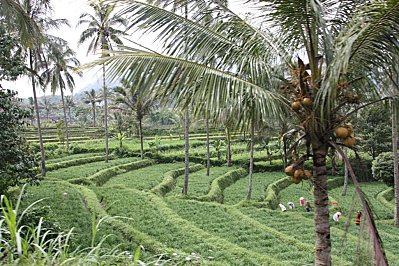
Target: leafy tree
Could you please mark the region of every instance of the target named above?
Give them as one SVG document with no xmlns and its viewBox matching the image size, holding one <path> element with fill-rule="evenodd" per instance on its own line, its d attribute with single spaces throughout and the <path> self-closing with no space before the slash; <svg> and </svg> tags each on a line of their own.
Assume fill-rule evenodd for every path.
<svg viewBox="0 0 399 266">
<path fill-rule="evenodd" d="M 364 150 L 368 152 L 374 160 L 380 153 L 389 151 L 391 148 L 391 143 L 390 139 L 391 131 L 389 116 L 386 114 L 390 111 L 382 106 L 370 106 L 370 107 L 361 111 L 357 117 L 354 123 L 355 126 L 358 130 L 358 134 L 361 138 L 361 142 L 360 144 Z"/>
<path fill-rule="evenodd" d="M 384 152 L 380 154 L 373 160 L 372 166 L 372 170 L 373 176 L 376 180 L 384 181 L 387 185 L 392 186 L 394 185 L 394 181 L 393 154 L 392 152 Z"/>
<path fill-rule="evenodd" d="M 25 73 L 26 67 L 24 63 L 24 59 L 21 46 L 18 39 L 8 32 L 6 30 L 6 26 L 1 18 L 0 20 L 0 80 L 14 80 L 20 75 Z"/>
<path fill-rule="evenodd" d="M 23 123 L 23 119 L 28 118 L 30 114 L 30 112 L 21 108 L 16 97 L 16 93 L 9 90 L 0 89 L 0 158 L 2 158 L 0 161 L 0 194 L 6 194 L 7 190 L 10 186 L 20 185 L 27 182 L 33 182 L 38 180 L 37 163 L 35 157 L 26 140 L 22 137 Z"/>
<path fill-rule="evenodd" d="M 78 43 L 81 44 L 91 39 L 87 53 L 92 52 L 94 53 L 101 49 L 102 57 L 107 57 L 113 49 L 114 44 L 119 45 L 124 44 L 120 38 L 124 33 L 124 31 L 118 29 L 118 27 L 126 25 L 126 20 L 122 17 L 115 14 L 114 15 L 115 5 L 106 4 L 103 0 L 98 0 L 91 3 L 90 6 L 94 11 L 94 15 L 85 12 L 80 15 L 80 19 L 77 25 L 87 24 L 89 27 L 82 32 Z M 108 146 L 108 112 L 107 89 L 105 81 L 105 77 L 106 73 L 105 64 L 102 65 L 103 75 L 103 90 L 105 117 L 104 121 L 105 125 L 106 151 L 106 162 L 108 162 L 109 149 Z"/>
<path fill-rule="evenodd" d="M 312 159 L 314 169 L 313 177 L 315 208 L 315 265 L 331 265 L 331 238 L 330 233 L 326 159 L 330 147 L 342 152 L 336 141 L 350 148 L 357 139 L 342 133 L 342 140 L 334 134 L 335 129 L 348 123 L 350 117 L 362 103 L 370 104 L 380 99 L 378 92 L 380 80 L 376 72 L 392 64 L 393 55 L 399 47 L 397 32 L 399 25 L 399 1 L 342 1 L 338 4 L 334 1 L 288 0 L 273 0 L 257 5 L 258 10 L 256 19 L 243 19 L 219 1 L 212 2 L 213 8 L 207 9 L 197 1 L 186 1 L 190 9 L 185 17 L 168 9 L 137 1 L 124 2 L 121 13 L 130 15 L 130 26 L 147 33 L 154 33 L 163 43 L 164 50 L 155 52 L 141 49 L 127 50 L 111 57 L 100 60 L 96 64 L 109 63 L 110 79 L 121 77 L 139 78 L 145 70 L 151 69 L 152 84 L 160 84 L 166 87 L 167 93 L 173 91 L 178 99 L 187 104 L 195 98 L 194 109 L 205 110 L 205 106 L 214 113 L 220 112 L 220 104 L 230 100 L 239 103 L 238 119 L 244 124 L 281 117 L 289 110 L 301 132 L 302 147 L 294 158 L 294 168 L 301 168 L 305 160 Z M 368 205 L 360 189 L 356 186 L 370 232 L 375 239 L 379 239 Z M 376 264 L 383 265 L 387 263 L 379 241 L 374 242 Z M 202 23 L 205 14 L 223 17 L 214 23 Z M 303 54 L 304 61 L 296 55 Z M 344 132 L 354 131 L 350 128 Z"/>
</svg>

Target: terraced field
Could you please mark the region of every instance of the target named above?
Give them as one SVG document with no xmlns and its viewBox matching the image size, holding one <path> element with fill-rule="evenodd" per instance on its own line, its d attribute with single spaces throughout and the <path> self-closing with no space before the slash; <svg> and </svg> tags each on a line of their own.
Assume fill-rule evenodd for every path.
<svg viewBox="0 0 399 266">
<path fill-rule="evenodd" d="M 252 182 L 253 182 L 252 198 L 257 201 L 261 201 L 265 194 L 265 188 L 271 183 L 285 176 L 279 172 L 274 172 L 272 173 L 254 173 Z M 236 204 L 241 201 L 245 199 L 247 194 L 248 188 L 248 177 L 239 180 L 234 184 L 225 189 L 224 194 L 224 203 L 230 205 Z"/>
<path fill-rule="evenodd" d="M 44 197 L 38 206 L 46 206 L 45 217 L 51 223 L 64 230 L 75 227 L 74 245 L 91 245 L 93 213 L 99 217 L 110 217 L 102 224 L 98 238 L 110 234 L 105 243 L 109 248 L 121 243 L 119 249 L 133 251 L 139 242 L 146 250 L 142 255 L 143 260 L 160 253 L 171 258 L 179 257 L 188 258 L 193 262 L 199 260 L 201 265 L 311 265 L 313 261 L 314 243 L 314 228 L 313 213 L 307 213 L 297 205 L 300 195 L 314 203 L 310 184 L 291 185 L 277 192 L 278 200 L 284 204 L 292 199 L 298 208 L 286 212 L 264 208 L 253 207 L 247 202 L 243 208 L 236 204 L 245 200 L 248 180 L 244 170 L 243 177 L 232 180 L 228 173 L 234 172 L 238 167 L 211 167 L 211 176 L 206 176 L 206 168 L 197 168 L 190 173 L 188 198 L 182 197 L 180 193 L 183 183 L 183 163 L 158 163 L 151 161 L 142 164 L 140 158 L 115 158 L 106 163 L 102 161 L 84 163 L 84 159 L 99 156 L 97 153 L 66 156 L 62 159 L 52 159 L 48 164 L 61 164 L 67 161 L 79 161 L 77 165 L 56 169 L 48 173 L 48 179 L 39 186 L 30 187 L 24 199 L 25 205 Z M 354 188 L 350 184 L 347 197 L 342 196 L 342 186 L 331 190 L 331 198 L 339 202 L 338 207 L 345 213 L 339 223 L 332 222 L 333 258 L 334 265 L 353 265 L 353 261 L 359 249 L 357 242 L 359 230 L 353 223 L 353 216 L 349 216 L 349 210 L 355 212 L 358 207 L 357 201 L 351 208 Z M 382 183 L 368 183 L 361 185 L 376 211 L 377 223 L 391 265 L 399 265 L 399 256 L 397 252 L 399 245 L 399 233 L 389 220 L 393 213 L 377 200 L 378 194 L 388 188 Z M 279 172 L 255 173 L 253 177 L 253 200 L 258 206 L 267 198 L 267 186 L 285 177 L 280 171 Z M 211 192 L 211 183 L 213 192 L 222 194 L 223 204 L 211 201 L 217 198 L 203 197 Z M 371 258 L 368 257 L 367 245 L 363 245 L 362 265 L 367 265 Z M 161 187 L 165 197 L 152 193 L 155 187 Z M 93 182 L 103 176 L 102 182 Z M 216 187 L 228 183 L 226 188 Z"/>
<path fill-rule="evenodd" d="M 218 177 L 223 175 L 232 170 L 236 167 L 212 167 L 210 170 L 210 174 L 208 177 L 206 174 L 206 169 L 201 170 L 197 172 L 190 174 L 189 179 L 189 195 L 194 197 L 203 195 L 207 194 L 210 189 L 212 181 Z M 175 195 L 181 193 L 183 186 L 184 180 L 182 176 L 177 179 L 177 184 L 175 190 L 171 194 Z"/>
<path fill-rule="evenodd" d="M 104 161 L 93 162 L 80 165 L 63 168 L 54 171 L 50 171 L 47 175 L 48 178 L 54 178 L 63 180 L 67 180 L 75 178 L 87 177 L 96 173 L 101 170 L 126 163 L 131 162 L 139 159 L 137 158 L 121 158 L 119 159 L 115 159 L 111 160 L 107 163 Z"/>
</svg>

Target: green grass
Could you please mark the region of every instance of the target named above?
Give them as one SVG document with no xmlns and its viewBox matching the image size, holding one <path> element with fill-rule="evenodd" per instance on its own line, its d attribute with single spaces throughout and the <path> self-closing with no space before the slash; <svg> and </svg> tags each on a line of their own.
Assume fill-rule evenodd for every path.
<svg viewBox="0 0 399 266">
<path fill-rule="evenodd" d="M 138 158 L 122 158 L 118 159 L 110 160 L 106 164 L 105 161 L 89 163 L 81 165 L 58 169 L 58 170 L 48 172 L 46 177 L 53 178 L 61 179 L 62 180 L 66 180 L 76 178 L 86 177 L 94 174 L 99 171 L 110 167 L 138 160 Z"/>
<path fill-rule="evenodd" d="M 389 187 L 381 182 L 370 182 L 368 183 L 360 183 L 361 188 L 365 194 L 377 219 L 393 219 L 393 210 L 389 210 L 376 199 L 377 194 L 387 189 Z M 347 195 L 342 197 L 342 187 L 335 189 L 331 190 L 328 194 L 335 198 L 339 203 L 339 207 L 343 212 L 344 214 L 349 211 L 352 203 L 352 197 L 355 192 L 355 187 L 351 183 L 348 187 Z M 358 199 L 357 194 L 354 209 L 360 209 L 360 203 Z"/>
<path fill-rule="evenodd" d="M 202 203 L 169 198 L 167 200 L 169 206 L 179 214 L 183 218 L 193 223 L 200 228 L 219 237 L 224 238 L 230 242 L 245 248 L 256 252 L 260 254 L 266 254 L 287 265 L 304 265 L 312 262 L 313 258 L 313 254 L 302 252 L 300 247 L 293 245 L 282 240 L 278 241 L 275 235 L 265 230 L 265 228 L 257 227 L 242 219 L 242 217 L 233 215 L 222 205 Z"/>
<path fill-rule="evenodd" d="M 144 233 L 150 237 L 160 241 L 173 249 L 191 254 L 193 252 L 204 258 L 212 257 L 212 261 L 220 263 L 217 265 L 262 265 L 262 261 L 270 261 L 269 256 L 265 256 L 249 251 L 202 230 L 194 226 L 193 224 L 182 219 L 166 206 L 159 197 L 133 190 L 103 187 L 99 189 L 99 194 L 103 198 L 103 202 L 108 208 L 109 213 L 114 216 L 121 215 L 133 218 L 125 222 Z"/>
<path fill-rule="evenodd" d="M 254 173 L 252 183 L 253 181 L 252 199 L 256 201 L 261 201 L 265 195 L 265 188 L 269 184 L 285 176 L 280 172 L 264 173 Z M 230 205 L 238 203 L 242 200 L 246 199 L 248 188 L 248 177 L 239 180 L 234 184 L 224 190 L 224 203 Z"/>
<path fill-rule="evenodd" d="M 304 181 L 298 184 L 293 184 L 289 186 L 281 191 L 280 192 L 278 196 L 279 197 L 279 201 L 283 204 L 288 208 L 287 204 L 290 200 L 294 203 L 296 208 L 291 211 L 304 212 L 305 212 L 304 207 L 300 207 L 299 202 L 299 198 L 304 196 L 305 200 L 309 200 L 312 208 L 314 207 L 313 200 L 313 193 L 312 191 L 310 182 L 306 181 Z"/>
<path fill-rule="evenodd" d="M 199 172 L 190 173 L 189 178 L 188 196 L 199 196 L 207 194 L 210 188 L 212 181 L 216 178 L 230 171 L 235 169 L 235 167 L 211 167 L 209 176 L 206 175 L 207 170 L 205 169 L 198 171 Z M 176 188 L 171 194 L 180 194 L 182 190 L 184 181 L 183 175 L 177 178 L 177 183 Z"/>
<path fill-rule="evenodd" d="M 163 180 L 163 176 L 166 172 L 180 168 L 184 167 L 184 163 L 175 163 L 171 164 L 160 164 L 143 168 L 118 175 L 110 179 L 105 185 L 106 186 L 120 185 L 128 188 L 132 188 L 140 190 L 148 190 L 154 187 L 158 184 Z"/>
</svg>

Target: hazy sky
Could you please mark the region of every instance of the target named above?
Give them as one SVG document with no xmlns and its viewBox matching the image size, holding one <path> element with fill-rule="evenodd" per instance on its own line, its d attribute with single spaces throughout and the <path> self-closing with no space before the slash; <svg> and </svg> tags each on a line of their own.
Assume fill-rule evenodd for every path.
<svg viewBox="0 0 399 266">
<path fill-rule="evenodd" d="M 70 28 L 64 27 L 60 30 L 56 32 L 53 32 L 53 34 L 62 38 L 69 42 L 70 47 L 75 51 L 76 51 L 78 60 L 83 64 L 96 59 L 95 55 L 90 54 L 86 56 L 88 44 L 80 45 L 79 49 L 77 44 L 80 34 L 85 29 L 84 25 L 76 28 L 76 25 L 79 17 L 82 12 L 91 12 L 90 8 L 85 0 L 53 0 L 54 14 L 53 18 L 64 18 L 68 19 L 71 26 Z M 18 96 L 23 98 L 33 96 L 32 88 L 29 81 L 25 76 L 14 82 L 3 82 L 3 87 L 12 89 L 18 91 Z M 90 84 L 95 83 L 97 87 L 101 87 L 101 73 L 91 70 L 93 71 L 85 72 L 83 77 L 75 76 L 75 80 L 76 86 L 74 92 L 76 92 Z M 40 95 L 44 95 L 40 88 L 36 91 Z M 45 94 L 51 94 L 48 90 Z M 68 91 L 67 94 L 71 94 Z"/>
<path fill-rule="evenodd" d="M 58 31 L 51 33 L 64 39 L 69 42 L 69 46 L 75 51 L 76 51 L 78 60 L 83 64 L 94 60 L 99 56 L 91 54 L 87 55 L 88 42 L 78 47 L 77 43 L 79 39 L 81 32 L 85 29 L 86 25 L 76 27 L 80 15 L 84 12 L 91 13 L 91 9 L 87 3 L 89 2 L 85 0 L 53 0 L 52 3 L 54 10 L 53 18 L 65 18 L 69 20 L 71 27 L 64 27 Z M 82 77 L 75 75 L 75 85 L 74 93 L 90 85 L 90 88 L 100 88 L 102 85 L 101 78 L 102 78 L 100 69 L 98 70 L 86 71 Z M 18 91 L 18 96 L 24 98 L 33 96 L 32 88 L 29 79 L 25 77 L 22 77 L 15 82 L 2 82 L 3 87 Z M 238 14 L 248 9 L 243 8 L 243 1 L 230 0 L 229 2 L 230 8 L 237 10 Z M 141 38 L 138 36 L 134 38 L 135 42 L 151 46 L 152 41 L 147 38 Z M 42 90 L 38 87 L 37 92 L 38 96 L 42 96 L 43 94 Z M 46 94 L 48 95 L 51 93 L 48 88 Z M 65 94 L 70 95 L 69 90 Z"/>
</svg>

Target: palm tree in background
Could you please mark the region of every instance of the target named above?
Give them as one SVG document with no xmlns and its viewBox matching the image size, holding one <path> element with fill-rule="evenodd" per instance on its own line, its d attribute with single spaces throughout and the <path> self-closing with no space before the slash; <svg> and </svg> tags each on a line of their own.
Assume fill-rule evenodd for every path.
<svg viewBox="0 0 399 266">
<path fill-rule="evenodd" d="M 91 104 L 91 106 L 93 117 L 93 127 L 96 127 L 96 104 L 99 102 L 101 102 L 101 100 L 95 89 L 91 89 L 90 91 L 85 91 L 84 93 L 83 100 L 85 104 Z"/>
<path fill-rule="evenodd" d="M 124 35 L 124 31 L 117 28 L 126 25 L 126 20 L 122 17 L 114 14 L 115 5 L 106 4 L 101 0 L 90 3 L 90 7 L 94 10 L 94 15 L 87 13 L 82 13 L 78 22 L 78 26 L 83 24 L 87 25 L 87 29 L 82 32 L 78 43 L 81 44 L 89 40 L 90 42 L 87 53 L 91 52 L 95 53 L 101 50 L 101 57 L 108 57 L 113 49 L 113 44 L 122 45 L 123 43 L 120 37 Z M 108 112 L 107 89 L 105 79 L 106 71 L 105 64 L 102 65 L 103 79 L 103 95 L 104 99 L 105 121 L 106 157 L 106 162 L 108 162 L 109 151 L 108 144 L 108 140 L 109 136 L 108 131 Z"/>
<path fill-rule="evenodd" d="M 66 96 L 65 99 L 66 108 L 68 109 L 68 113 L 69 121 L 72 121 L 71 110 L 74 107 L 76 107 L 76 105 L 73 98 L 73 95 L 69 95 L 71 96 Z"/>
<path fill-rule="evenodd" d="M 42 101 L 40 103 L 40 107 L 45 110 L 46 114 L 46 119 L 49 120 L 49 115 L 50 111 L 54 108 L 54 104 L 52 103 L 51 102 L 47 97 L 44 97 Z"/>
<path fill-rule="evenodd" d="M 43 73 L 45 77 L 46 81 L 50 86 L 51 91 L 54 95 L 57 91 L 59 89 L 61 93 L 61 97 L 64 117 L 66 138 L 66 147 L 69 151 L 69 134 L 68 123 L 65 99 L 64 94 L 65 89 L 69 89 L 72 93 L 75 86 L 74 78 L 73 77 L 72 72 L 78 73 L 77 68 L 80 64 L 76 57 L 75 52 L 67 46 L 66 42 L 57 40 L 57 42 L 50 42 L 47 44 L 48 48 L 47 54 L 47 58 L 49 65 L 48 70 Z"/>
<path fill-rule="evenodd" d="M 148 115 L 157 105 L 155 94 L 150 94 L 144 93 L 138 88 L 131 83 L 127 82 L 126 80 L 122 80 L 122 87 L 117 87 L 113 90 L 115 94 L 114 98 L 115 108 L 118 108 L 119 103 L 124 107 L 120 109 L 128 109 L 135 118 L 138 124 L 139 133 L 140 139 L 140 149 L 141 159 L 144 159 L 144 142 L 143 137 L 144 137 L 142 124 L 144 116 Z"/>
<path fill-rule="evenodd" d="M 311 159 L 313 164 L 315 239 L 315 265 L 331 265 L 331 242 L 329 217 L 326 158 L 330 146 L 341 152 L 336 142 L 342 143 L 334 134 L 335 128 L 345 125 L 354 111 L 366 104 L 381 100 L 377 93 L 379 78 L 374 72 L 392 64 L 393 53 L 398 50 L 399 1 L 342 1 L 338 4 L 334 1 L 288 0 L 262 1 L 255 18 L 242 18 L 218 1 L 213 2 L 214 8 L 205 10 L 198 1 L 187 1 L 190 8 L 188 18 L 166 9 L 137 1 L 123 1 L 121 14 L 130 14 L 130 26 L 147 33 L 153 33 L 162 41 L 164 49 L 156 53 L 137 49 L 119 53 L 109 58 L 104 58 L 94 64 L 108 64 L 111 79 L 140 76 L 143 69 L 151 69 L 152 83 L 161 85 L 177 93 L 180 100 L 195 99 L 194 109 L 207 107 L 215 114 L 219 114 L 221 103 L 232 100 L 240 106 L 237 118 L 241 124 L 248 124 L 255 120 L 265 122 L 272 117 L 279 118 L 288 111 L 302 131 L 303 144 L 306 152 L 293 159 L 293 166 L 300 169 L 305 161 Z M 368 229 L 373 238 L 376 264 L 385 265 L 386 261 L 369 207 L 358 185 L 355 186 L 366 218 Z M 216 12 L 222 23 L 201 23 L 204 15 Z M 256 110 L 256 115 L 248 115 L 248 110 Z M 159 31 L 159 24 L 163 28 L 175 30 Z M 183 52 L 188 52 L 187 58 L 180 57 Z M 173 85 L 177 75 L 180 81 Z M 297 58 L 299 53 L 304 59 Z M 355 185 L 357 180 L 352 176 Z"/>
</svg>

